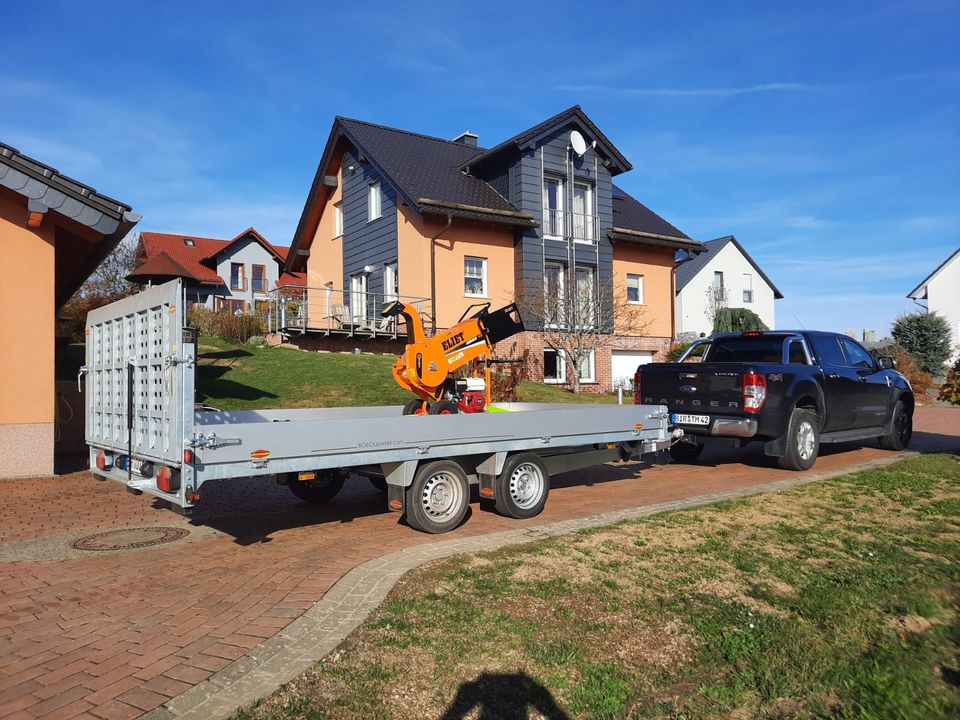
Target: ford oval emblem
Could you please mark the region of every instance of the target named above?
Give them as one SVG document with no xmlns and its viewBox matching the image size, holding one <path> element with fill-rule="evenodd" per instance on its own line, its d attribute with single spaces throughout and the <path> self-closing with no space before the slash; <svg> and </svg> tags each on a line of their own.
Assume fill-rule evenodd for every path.
<svg viewBox="0 0 960 720">
<path fill-rule="evenodd" d="M 695 386 L 689 385 L 684 385 L 679 387 L 680 391 L 687 393 L 692 393 L 696 392 L 697 388 Z"/>
</svg>

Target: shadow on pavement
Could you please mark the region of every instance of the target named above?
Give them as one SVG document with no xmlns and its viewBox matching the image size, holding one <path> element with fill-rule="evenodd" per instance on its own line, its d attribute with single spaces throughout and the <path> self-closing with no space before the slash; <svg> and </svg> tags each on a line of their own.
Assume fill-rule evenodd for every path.
<svg viewBox="0 0 960 720">
<path fill-rule="evenodd" d="M 463 720 L 469 716 L 478 720 L 527 720 L 533 711 L 547 720 L 570 720 L 570 716 L 560 708 L 547 688 L 524 673 L 506 674 L 483 673 L 473 681 L 462 684 L 452 703 L 443 716 L 441 720 Z"/>
</svg>

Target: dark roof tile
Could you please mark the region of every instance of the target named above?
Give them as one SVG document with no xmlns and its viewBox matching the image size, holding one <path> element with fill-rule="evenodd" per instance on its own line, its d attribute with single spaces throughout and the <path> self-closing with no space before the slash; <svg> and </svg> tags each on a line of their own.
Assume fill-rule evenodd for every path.
<svg viewBox="0 0 960 720">
<path fill-rule="evenodd" d="M 645 206 L 616 185 L 613 185 L 613 227 L 684 239 L 690 239 L 687 235 Z"/>
</svg>

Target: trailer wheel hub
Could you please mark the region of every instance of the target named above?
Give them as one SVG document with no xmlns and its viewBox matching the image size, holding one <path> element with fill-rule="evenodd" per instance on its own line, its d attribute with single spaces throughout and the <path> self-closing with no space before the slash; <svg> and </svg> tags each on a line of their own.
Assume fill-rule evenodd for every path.
<svg viewBox="0 0 960 720">
<path fill-rule="evenodd" d="M 427 513 L 433 517 L 440 519 L 448 515 L 460 505 L 460 487 L 455 481 L 444 473 L 440 473 L 431 477 L 424 486 L 422 497 L 423 506 Z"/>
</svg>

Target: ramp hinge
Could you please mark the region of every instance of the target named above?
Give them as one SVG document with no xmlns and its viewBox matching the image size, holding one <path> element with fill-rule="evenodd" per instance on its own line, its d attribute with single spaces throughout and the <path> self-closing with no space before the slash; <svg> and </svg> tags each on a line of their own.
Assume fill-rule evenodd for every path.
<svg viewBox="0 0 960 720">
<path fill-rule="evenodd" d="M 220 438 L 213 432 L 209 437 L 202 434 L 193 437 L 189 443 L 192 447 L 203 447 L 209 449 L 215 449 L 226 446 L 235 446 L 241 444 L 241 438 Z"/>
</svg>

